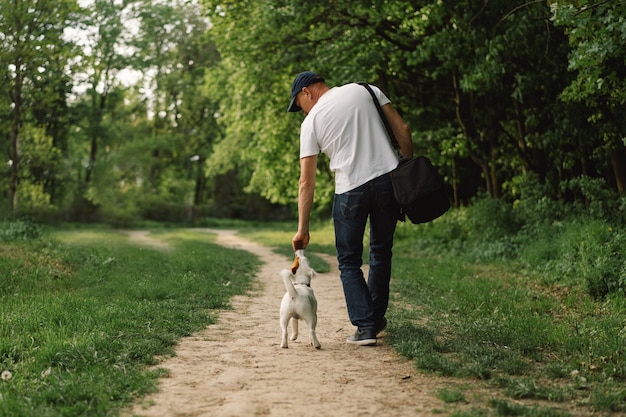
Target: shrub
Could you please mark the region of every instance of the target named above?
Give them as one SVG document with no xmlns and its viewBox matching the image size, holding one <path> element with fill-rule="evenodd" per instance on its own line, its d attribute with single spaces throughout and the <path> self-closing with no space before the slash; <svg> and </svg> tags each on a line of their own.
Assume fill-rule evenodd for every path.
<svg viewBox="0 0 626 417">
<path fill-rule="evenodd" d="M 626 245 L 626 235 L 613 227 L 605 221 L 592 218 L 588 216 L 577 216 L 563 221 L 545 225 L 541 232 L 529 233 L 524 239 L 523 248 L 520 252 L 520 257 L 531 269 L 541 271 L 547 280 L 565 283 L 578 283 L 585 286 L 585 290 L 597 300 L 611 293 L 626 294 L 626 256 L 623 249 Z"/>
<path fill-rule="evenodd" d="M 604 221 L 588 219 L 576 222 L 572 222 L 567 233 L 568 238 L 564 242 L 567 246 L 568 255 L 564 259 L 570 258 L 574 267 L 572 272 L 579 275 L 585 282 L 588 293 L 595 298 L 601 298 L 610 293 L 626 293 L 626 259 L 622 250 L 626 245 L 626 236 L 622 233 L 617 232 Z"/>
<path fill-rule="evenodd" d="M 487 196 L 482 196 L 476 199 L 468 209 L 466 224 L 469 236 L 479 240 L 490 241 L 515 234 L 520 229 L 521 225 L 519 221 L 514 217 L 510 204 L 501 199 L 491 198 Z"/>
<path fill-rule="evenodd" d="M 561 219 L 566 215 L 566 208 L 555 199 L 554 193 L 549 185 L 541 182 L 535 173 L 528 173 L 514 178 L 503 186 L 509 190 L 514 199 L 512 205 L 513 211 L 513 215 L 517 223 L 528 229 L 536 230 L 548 222 Z"/>
<path fill-rule="evenodd" d="M 620 204 L 625 204 L 617 197 L 615 192 L 607 188 L 604 180 L 585 176 L 581 176 L 562 183 L 561 187 L 563 191 L 572 193 L 575 199 L 574 206 L 579 213 L 583 213 L 595 219 L 603 219 L 612 222 L 620 221 L 623 215 L 620 209 Z"/>
<path fill-rule="evenodd" d="M 41 226 L 31 219 L 25 218 L 20 219 L 1 221 L 0 224 L 0 241 L 32 240 L 41 238 L 43 234 L 43 230 Z"/>
</svg>

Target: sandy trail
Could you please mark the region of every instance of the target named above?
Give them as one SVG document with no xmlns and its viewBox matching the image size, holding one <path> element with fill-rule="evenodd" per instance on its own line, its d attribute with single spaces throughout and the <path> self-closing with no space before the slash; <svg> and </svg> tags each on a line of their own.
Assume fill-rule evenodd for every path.
<svg viewBox="0 0 626 417">
<path fill-rule="evenodd" d="M 183 339 L 177 347 L 176 354 L 159 365 L 169 371 L 169 376 L 161 380 L 159 392 L 143 399 L 127 413 L 136 416 L 180 417 L 307 416 L 437 416 L 445 406 L 436 396 L 440 381 L 436 377 L 422 375 L 385 344 L 384 331 L 376 347 L 360 347 L 347 344 L 345 340 L 355 329 L 349 322 L 335 258 L 328 257 L 332 272 L 318 275 L 312 283 L 318 302 L 318 318 L 317 335 L 322 345 L 321 351 L 309 345 L 303 322 L 298 341 L 290 341 L 288 349 L 280 349 L 279 304 L 285 291 L 279 271 L 290 266 L 293 260 L 275 254 L 269 249 L 236 236 L 235 231 L 205 230 L 219 234 L 217 243 L 228 247 L 247 250 L 259 256 L 264 262 L 256 278 L 256 288 L 249 295 L 232 298 L 232 310 L 221 311 L 217 323 L 190 337 Z M 135 233 L 131 239 L 147 239 Z"/>
</svg>

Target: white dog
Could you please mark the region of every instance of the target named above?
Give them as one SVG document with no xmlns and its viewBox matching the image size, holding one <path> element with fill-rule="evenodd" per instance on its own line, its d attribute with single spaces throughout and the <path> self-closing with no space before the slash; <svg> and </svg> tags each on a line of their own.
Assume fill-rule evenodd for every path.
<svg viewBox="0 0 626 417">
<path fill-rule="evenodd" d="M 310 285 L 311 279 L 315 277 L 316 273 L 310 266 L 308 260 L 304 254 L 304 250 L 297 250 L 294 264 L 291 271 L 287 269 L 283 269 L 281 273 L 287 293 L 283 297 L 280 308 L 280 325 L 282 332 L 282 337 L 281 348 L 288 348 L 287 333 L 288 324 L 291 319 L 292 331 L 291 340 L 296 340 L 298 336 L 298 320 L 303 320 L 308 324 L 309 330 L 309 341 L 316 349 L 320 349 L 321 345 L 316 336 L 315 331 L 317 320 L 317 302 L 313 291 Z"/>
</svg>

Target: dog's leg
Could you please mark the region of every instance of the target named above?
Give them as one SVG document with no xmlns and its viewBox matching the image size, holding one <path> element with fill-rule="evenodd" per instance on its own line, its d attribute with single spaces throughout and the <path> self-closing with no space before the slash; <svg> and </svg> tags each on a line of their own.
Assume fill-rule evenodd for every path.
<svg viewBox="0 0 626 417">
<path fill-rule="evenodd" d="M 315 331 L 316 327 L 316 323 L 317 319 L 316 315 L 312 315 L 314 316 L 310 318 L 309 324 L 308 322 L 309 328 L 309 338 L 310 344 L 312 344 L 316 349 L 320 349 L 321 345 L 318 339 L 317 339 Z"/>
<path fill-rule="evenodd" d="M 292 318 L 291 325 L 292 323 L 292 334 L 290 339 L 294 342 L 297 338 L 299 333 L 299 329 L 298 325 L 299 320 L 295 318 Z"/>
<path fill-rule="evenodd" d="M 281 315 L 280 325 L 281 329 L 281 334 L 282 338 L 281 343 L 281 348 L 288 348 L 288 343 L 287 338 L 288 340 L 288 334 L 287 330 L 289 318 L 284 319 Z"/>
</svg>

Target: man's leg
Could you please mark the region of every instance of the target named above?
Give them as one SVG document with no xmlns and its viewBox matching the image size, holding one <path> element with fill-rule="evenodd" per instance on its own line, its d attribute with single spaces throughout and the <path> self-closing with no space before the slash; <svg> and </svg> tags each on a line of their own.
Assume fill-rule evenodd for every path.
<svg viewBox="0 0 626 417">
<path fill-rule="evenodd" d="M 375 329 L 375 323 L 373 307 L 370 292 L 364 279 L 362 269 L 363 237 L 368 215 L 369 196 L 366 191 L 366 185 L 352 191 L 334 196 L 333 213 L 338 264 L 349 316 L 351 323 L 361 329 Z"/>
<path fill-rule="evenodd" d="M 372 181 L 372 201 L 370 212 L 370 244 L 368 286 L 373 304 L 376 326 L 376 330 L 381 330 L 385 324 L 385 314 L 388 307 L 393 240 L 399 212 L 399 207 L 393 198 L 393 190 L 389 174 Z"/>
</svg>

